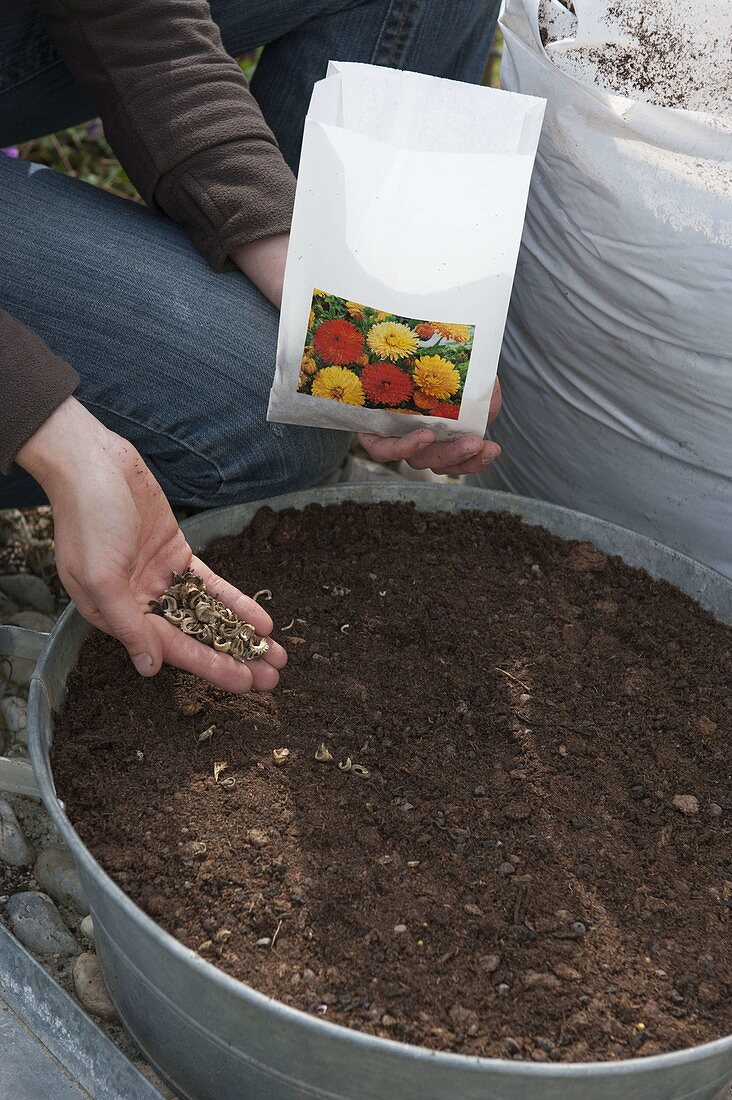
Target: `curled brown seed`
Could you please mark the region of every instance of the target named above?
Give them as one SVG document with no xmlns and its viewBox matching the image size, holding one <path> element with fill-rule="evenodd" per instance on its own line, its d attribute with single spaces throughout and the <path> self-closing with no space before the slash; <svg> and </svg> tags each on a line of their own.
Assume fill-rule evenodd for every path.
<svg viewBox="0 0 732 1100">
<path fill-rule="evenodd" d="M 254 660 L 263 656 L 269 650 L 269 644 L 265 638 L 258 637 L 253 626 L 238 619 L 234 611 L 208 592 L 202 579 L 189 572 L 183 574 L 173 573 L 173 583 L 159 599 L 148 601 L 152 610 L 180 629 L 184 633 L 222 653 L 226 653 L 236 660 L 243 662 Z M 258 595 L 268 594 L 271 599 L 270 590 L 262 590 Z"/>
</svg>

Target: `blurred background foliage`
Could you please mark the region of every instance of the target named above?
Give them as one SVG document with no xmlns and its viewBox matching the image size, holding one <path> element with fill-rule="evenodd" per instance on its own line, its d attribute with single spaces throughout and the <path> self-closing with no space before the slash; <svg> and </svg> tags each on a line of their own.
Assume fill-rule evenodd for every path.
<svg viewBox="0 0 732 1100">
<path fill-rule="evenodd" d="M 97 119 L 63 131 L 36 139 L 4 151 L 8 155 L 43 164 L 55 170 L 85 181 L 121 197 L 140 202 L 140 197 L 106 140 L 101 122 Z M 493 43 L 482 83 L 498 88 L 501 51 L 500 30 Z M 248 80 L 253 74 L 260 51 L 255 51 L 239 59 L 238 63 Z"/>
</svg>

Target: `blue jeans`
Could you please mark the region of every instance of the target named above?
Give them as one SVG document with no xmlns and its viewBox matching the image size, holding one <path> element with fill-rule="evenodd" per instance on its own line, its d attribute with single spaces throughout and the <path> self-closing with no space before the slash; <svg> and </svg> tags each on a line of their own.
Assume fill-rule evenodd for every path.
<svg viewBox="0 0 732 1100">
<path fill-rule="evenodd" d="M 57 172 L 0 155 L 0 305 L 42 335 L 56 354 L 73 364 L 82 378 L 78 398 L 105 424 L 134 443 L 173 502 L 202 508 L 237 503 L 312 485 L 331 473 L 343 459 L 351 437 L 345 432 L 266 423 L 266 409 L 274 368 L 279 313 L 240 272 L 213 274 L 179 226 L 136 205 Z M 472 82 L 480 81 L 497 18 L 498 0 L 212 0 L 211 7 L 228 51 L 235 57 L 264 44 L 251 88 L 289 163 L 296 172 L 304 120 L 313 83 L 323 76 L 329 58 L 389 65 Z M 0 148 L 79 123 L 95 114 L 48 39 L 31 0 L 8 0 L 0 6 Z M 41 489 L 17 466 L 8 477 L 0 477 L 0 508 L 42 501 Z"/>
</svg>

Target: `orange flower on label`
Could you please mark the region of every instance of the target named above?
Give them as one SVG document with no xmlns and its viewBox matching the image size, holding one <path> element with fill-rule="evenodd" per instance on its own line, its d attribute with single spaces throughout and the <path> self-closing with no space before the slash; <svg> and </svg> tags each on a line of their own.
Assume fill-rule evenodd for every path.
<svg viewBox="0 0 732 1100">
<path fill-rule="evenodd" d="M 421 339 L 428 340 L 432 338 L 435 334 L 435 327 L 428 322 L 423 322 L 416 325 L 415 330 Z"/>
<path fill-rule="evenodd" d="M 364 318 L 365 314 L 365 306 L 348 300 L 345 304 L 347 313 L 356 319 L 360 320 Z"/>
<path fill-rule="evenodd" d="M 419 343 L 418 338 L 412 329 L 402 322 L 390 321 L 372 324 L 366 338 L 368 346 L 372 352 L 380 358 L 394 361 L 411 355 L 417 350 Z"/>
<path fill-rule="evenodd" d="M 415 405 L 419 408 L 425 410 L 430 410 L 435 403 L 435 398 L 427 394 L 422 389 L 416 388 L 412 398 Z"/>
<path fill-rule="evenodd" d="M 351 322 L 344 319 L 331 319 L 321 322 L 315 330 L 313 343 L 315 351 L 321 358 L 334 364 L 343 365 L 355 363 L 363 351 L 363 339 L 359 331 Z"/>
<path fill-rule="evenodd" d="M 318 366 L 316 361 L 312 355 L 304 354 L 301 363 L 301 373 L 308 375 L 316 373 L 318 369 Z"/>
<path fill-rule="evenodd" d="M 467 343 L 472 337 L 471 326 L 460 324 L 449 324 L 433 322 L 429 326 L 446 339 L 458 343 Z"/>
<path fill-rule="evenodd" d="M 333 365 L 319 370 L 312 383 L 312 395 L 356 406 L 363 406 L 365 402 L 364 391 L 360 380 L 354 372 L 341 366 Z"/>
<path fill-rule="evenodd" d="M 430 415 L 450 419 L 459 419 L 460 407 L 448 402 L 438 402 L 433 404 L 429 411 Z"/>
<path fill-rule="evenodd" d="M 399 405 L 407 401 L 412 396 L 413 388 L 413 383 L 408 373 L 390 362 L 372 363 L 363 369 L 361 376 L 361 382 L 366 396 L 370 402 L 387 406 Z"/>
<path fill-rule="evenodd" d="M 460 374 L 449 361 L 438 355 L 428 355 L 418 358 L 413 374 L 413 379 L 417 387 L 427 395 L 437 400 L 443 400 L 452 396 L 458 392 L 461 383 Z"/>
</svg>

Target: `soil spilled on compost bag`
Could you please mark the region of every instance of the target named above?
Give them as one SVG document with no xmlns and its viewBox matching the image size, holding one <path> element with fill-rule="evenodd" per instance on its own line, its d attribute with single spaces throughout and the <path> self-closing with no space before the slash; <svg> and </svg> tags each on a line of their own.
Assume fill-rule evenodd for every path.
<svg viewBox="0 0 732 1100">
<path fill-rule="evenodd" d="M 57 788 L 72 821 L 101 864 L 134 900 L 169 932 L 229 973 L 288 1004 L 370 1033 L 451 1051 L 547 1061 L 614 1059 L 679 1049 L 732 1032 L 730 720 L 732 633 L 676 590 L 581 543 L 566 542 L 507 515 L 424 515 L 405 505 L 350 505 L 261 512 L 243 536 L 221 540 L 206 555 L 211 566 L 246 591 L 272 589 L 269 609 L 291 658 L 275 695 L 229 696 L 170 668 L 149 682 L 137 676 L 119 644 L 97 634 L 85 646 L 53 744 Z M 369 774 L 339 768 L 349 758 Z"/>
</svg>

